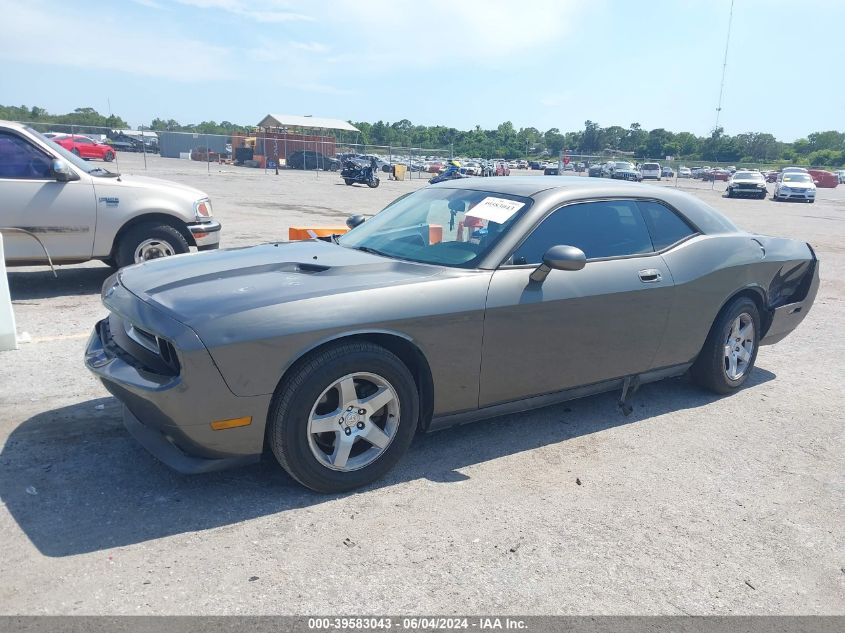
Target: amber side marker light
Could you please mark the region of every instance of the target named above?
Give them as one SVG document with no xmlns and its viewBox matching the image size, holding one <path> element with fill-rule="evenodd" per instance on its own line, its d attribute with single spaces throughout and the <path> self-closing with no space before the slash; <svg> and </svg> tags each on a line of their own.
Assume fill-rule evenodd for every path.
<svg viewBox="0 0 845 633">
<path fill-rule="evenodd" d="M 252 420 L 251 416 L 237 418 L 213 421 L 211 424 L 212 429 L 217 430 L 222 430 L 246 426 L 251 424 Z"/>
</svg>

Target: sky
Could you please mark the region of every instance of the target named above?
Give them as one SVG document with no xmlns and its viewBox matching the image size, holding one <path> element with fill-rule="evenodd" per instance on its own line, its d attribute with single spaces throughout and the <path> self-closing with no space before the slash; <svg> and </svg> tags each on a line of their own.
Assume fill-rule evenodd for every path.
<svg viewBox="0 0 845 633">
<path fill-rule="evenodd" d="M 0 41 L 0 105 L 36 105 L 58 114 L 84 106 L 120 115 L 132 125 L 147 124 L 156 117 L 190 123 L 212 120 L 254 125 L 268 113 L 305 114 L 369 122 L 408 119 L 416 124 L 488 129 L 510 120 L 515 127 L 558 128 L 563 132 L 582 129 L 587 119 L 606 126 L 638 124 L 705 135 L 715 126 L 731 0 L 458 0 L 447 2 L 387 0 L 0 0 L 0 12 L 7 26 Z M 842 74 L 845 0 L 735 0 L 720 120 L 727 133 L 769 132 L 785 142 L 827 129 L 845 130 L 845 81 Z"/>
</svg>

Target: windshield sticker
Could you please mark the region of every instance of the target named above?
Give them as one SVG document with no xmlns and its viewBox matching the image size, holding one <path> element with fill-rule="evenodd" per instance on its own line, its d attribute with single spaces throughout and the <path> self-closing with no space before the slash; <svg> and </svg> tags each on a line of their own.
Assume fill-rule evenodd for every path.
<svg viewBox="0 0 845 633">
<path fill-rule="evenodd" d="M 502 198 L 492 197 L 487 197 L 466 212 L 466 215 L 500 224 L 504 223 L 523 207 L 524 203 Z"/>
</svg>

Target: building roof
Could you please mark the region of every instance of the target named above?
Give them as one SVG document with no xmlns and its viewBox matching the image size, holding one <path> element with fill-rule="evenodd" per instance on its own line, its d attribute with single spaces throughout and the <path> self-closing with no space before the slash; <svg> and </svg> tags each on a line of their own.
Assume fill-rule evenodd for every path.
<svg viewBox="0 0 845 633">
<path fill-rule="evenodd" d="M 258 123 L 258 127 L 267 128 L 297 127 L 304 128 L 326 129 L 351 131 L 358 132 L 359 130 L 348 122 L 343 120 L 319 117 L 294 115 L 268 114 Z"/>
</svg>

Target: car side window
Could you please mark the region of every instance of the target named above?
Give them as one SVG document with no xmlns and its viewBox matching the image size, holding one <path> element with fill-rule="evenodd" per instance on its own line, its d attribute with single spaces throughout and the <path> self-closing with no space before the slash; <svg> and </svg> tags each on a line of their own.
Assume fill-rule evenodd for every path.
<svg viewBox="0 0 845 633">
<path fill-rule="evenodd" d="M 50 157 L 24 139 L 12 134 L 0 132 L 0 178 L 15 179 L 52 179 L 52 161 Z"/>
<path fill-rule="evenodd" d="M 73 141 L 78 144 L 93 144 L 92 141 L 85 137 L 81 137 L 77 136 L 78 137 L 73 137 Z"/>
<path fill-rule="evenodd" d="M 659 251 L 671 245 L 696 233 L 696 232 L 685 220 L 678 216 L 675 212 L 664 205 L 654 201 L 637 201 L 651 236 L 654 250 Z"/>
<path fill-rule="evenodd" d="M 653 252 L 652 242 L 641 213 L 635 202 L 629 199 L 572 204 L 558 209 L 541 222 L 515 251 L 512 260 L 513 265 L 541 263 L 544 253 L 551 247 L 557 245 L 575 246 L 583 251 L 588 259 L 604 258 L 649 253 Z"/>
</svg>

